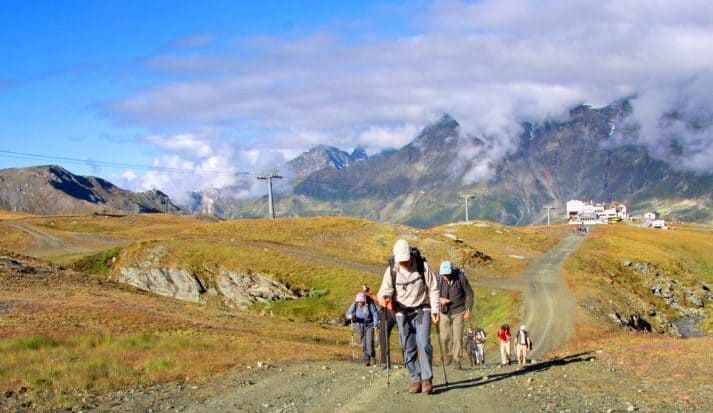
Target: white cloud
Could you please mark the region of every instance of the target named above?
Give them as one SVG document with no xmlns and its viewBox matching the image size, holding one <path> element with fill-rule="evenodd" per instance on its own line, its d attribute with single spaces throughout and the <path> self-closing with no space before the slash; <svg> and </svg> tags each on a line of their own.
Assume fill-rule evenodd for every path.
<svg viewBox="0 0 713 413">
<path fill-rule="evenodd" d="M 426 122 L 448 112 L 461 123 L 463 132 L 490 140 L 486 155 L 493 162 L 514 148 L 521 121 L 558 117 L 576 104 L 604 105 L 619 98 L 636 94 L 634 115 L 643 133 L 638 142 L 649 145 L 658 157 L 670 159 L 660 148 L 675 134 L 686 147 L 681 164 L 691 169 L 713 171 L 711 126 L 695 131 L 681 121 L 661 131 L 660 116 L 679 104 L 686 116 L 710 115 L 713 51 L 713 4 L 709 1 L 576 1 L 494 0 L 477 2 L 439 1 L 413 17 L 415 34 L 382 36 L 345 41 L 338 33 L 319 33 L 297 38 L 266 37 L 242 40 L 236 50 L 222 54 L 168 54 L 149 59 L 151 67 L 185 79 L 152 87 L 109 105 L 113 113 L 124 120 L 156 129 L 182 127 L 189 131 L 207 128 L 227 136 L 237 127 L 253 132 L 232 153 L 219 146 L 224 141 L 216 137 L 208 143 L 190 134 L 146 139 L 153 145 L 196 162 L 215 156 L 214 167 L 228 168 L 227 162 L 255 168 L 320 143 L 343 147 L 366 146 L 370 152 L 406 144 Z M 466 175 L 472 179 L 488 177 L 488 169 L 482 164 Z"/>
<path fill-rule="evenodd" d="M 127 170 L 119 176 L 121 177 L 121 178 L 129 182 L 134 181 L 136 178 L 137 180 L 137 175 L 131 170 Z"/>
</svg>

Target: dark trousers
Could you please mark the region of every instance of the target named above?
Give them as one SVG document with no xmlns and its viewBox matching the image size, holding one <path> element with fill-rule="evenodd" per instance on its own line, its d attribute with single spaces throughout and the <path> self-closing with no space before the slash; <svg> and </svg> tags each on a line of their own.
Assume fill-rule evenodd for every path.
<svg viewBox="0 0 713 413">
<path fill-rule="evenodd" d="M 396 325 L 396 321 L 395 314 L 392 310 L 388 310 L 381 308 L 379 314 L 379 328 L 378 337 L 380 349 L 380 363 L 383 364 L 389 363 L 389 368 L 391 363 L 390 354 L 387 353 L 387 342 L 390 338 L 391 332 Z"/>
<path fill-rule="evenodd" d="M 374 340 L 374 328 L 371 324 L 367 325 L 363 323 L 358 323 L 357 325 L 358 341 L 362 348 L 363 354 L 363 360 L 366 362 L 370 362 L 372 357 L 374 357 L 374 350 L 373 346 Z"/>
</svg>

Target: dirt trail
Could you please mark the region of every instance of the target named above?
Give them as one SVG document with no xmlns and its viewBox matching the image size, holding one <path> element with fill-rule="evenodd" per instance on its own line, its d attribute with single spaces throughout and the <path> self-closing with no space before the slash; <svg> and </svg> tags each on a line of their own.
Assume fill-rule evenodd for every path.
<svg viewBox="0 0 713 413">
<path fill-rule="evenodd" d="M 539 358 L 544 354 L 557 348 L 567 342 L 573 330 L 573 316 L 576 306 L 575 296 L 568 290 L 563 275 L 563 265 L 568 255 L 576 249 L 584 238 L 580 236 L 569 236 L 558 243 L 554 248 L 534 260 L 526 269 L 523 276 L 527 283 L 525 290 L 523 290 L 525 323 L 533 340 L 532 358 Z"/>
<path fill-rule="evenodd" d="M 2 224 L 11 226 L 24 232 L 31 236 L 33 240 L 32 244 L 26 248 L 17 251 L 26 255 L 41 258 L 48 258 L 66 255 L 92 252 L 104 250 L 126 244 L 131 241 L 124 238 L 104 236 L 90 233 L 82 233 L 53 230 L 42 228 L 17 220 L 5 221 Z"/>
<path fill-rule="evenodd" d="M 563 276 L 563 264 L 566 259 L 579 245 L 584 238 L 580 236 L 569 236 L 561 241 L 546 253 L 532 260 L 520 277 L 508 279 L 496 278 L 485 278 L 472 281 L 475 286 L 513 290 L 522 292 L 524 302 L 521 314 L 523 322 L 527 327 L 533 342 L 533 350 L 529 356 L 533 358 L 538 358 L 547 353 L 566 343 L 572 332 L 573 326 L 572 316 L 575 309 L 575 298 L 567 288 Z"/>
</svg>

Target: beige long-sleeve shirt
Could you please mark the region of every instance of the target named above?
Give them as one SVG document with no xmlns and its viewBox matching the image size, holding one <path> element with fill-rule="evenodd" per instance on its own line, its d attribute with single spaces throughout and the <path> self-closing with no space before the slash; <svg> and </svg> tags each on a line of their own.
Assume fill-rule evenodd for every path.
<svg viewBox="0 0 713 413">
<path fill-rule="evenodd" d="M 378 297 L 383 298 L 392 298 L 395 288 L 396 290 L 396 300 L 402 307 L 417 307 L 430 303 L 431 313 L 435 314 L 440 311 L 439 300 L 439 290 L 438 279 L 426 261 L 424 264 L 425 268 L 424 275 L 425 285 L 418 272 L 415 260 L 412 260 L 411 266 L 407 271 L 399 265 L 395 263 L 396 277 L 395 276 L 396 286 L 394 286 L 389 266 L 384 273 L 381 285 L 378 292 Z"/>
</svg>

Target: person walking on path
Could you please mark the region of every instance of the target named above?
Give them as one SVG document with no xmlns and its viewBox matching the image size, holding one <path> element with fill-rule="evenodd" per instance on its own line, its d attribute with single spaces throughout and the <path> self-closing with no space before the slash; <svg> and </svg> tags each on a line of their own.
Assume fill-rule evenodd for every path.
<svg viewBox="0 0 713 413">
<path fill-rule="evenodd" d="M 430 341 L 431 321 L 435 324 L 439 323 L 440 314 L 438 280 L 428 264 L 417 249 L 411 249 L 407 241 L 400 239 L 393 245 L 393 260 L 386 269 L 377 295 L 382 306 L 386 308 L 390 301 L 395 314 L 396 322 L 398 326 L 400 343 L 403 351 L 405 365 L 410 377 L 409 393 L 422 393 L 432 393 L 432 364 L 433 348 Z"/>
<path fill-rule="evenodd" d="M 477 349 L 475 337 L 476 335 L 476 330 L 474 329 L 472 324 L 469 324 L 467 331 L 466 330 L 464 339 L 465 343 L 465 348 L 470 360 L 470 366 L 473 367 L 477 364 Z"/>
<path fill-rule="evenodd" d="M 476 356 L 476 364 L 480 364 L 485 365 L 485 356 L 484 349 L 487 336 L 486 332 L 481 328 L 477 328 L 475 331 Z"/>
<path fill-rule="evenodd" d="M 530 338 L 525 325 L 522 325 L 516 335 L 516 353 L 518 362 L 518 366 L 525 366 L 527 361 L 527 353 L 531 350 L 532 346 L 532 342 Z"/>
<path fill-rule="evenodd" d="M 362 292 L 356 295 L 355 300 L 349 308 L 346 314 L 346 318 L 356 325 L 358 336 L 358 341 L 362 348 L 364 361 L 366 366 L 370 366 L 374 361 L 374 329 L 378 324 L 378 313 L 375 305 L 371 298 L 367 299 L 367 295 Z"/>
<path fill-rule="evenodd" d="M 389 352 L 390 348 L 387 344 L 387 341 L 390 340 L 392 330 L 396 325 L 395 315 L 391 301 L 387 301 L 386 307 L 379 305 L 377 307 L 379 324 L 378 329 L 378 341 L 380 357 L 379 361 L 386 369 L 391 368 L 391 360 Z M 367 284 L 362 284 L 363 292 L 371 297 L 375 302 L 379 302 L 377 295 L 373 293 Z"/>
<path fill-rule="evenodd" d="M 503 366 L 511 364 L 510 363 L 511 356 L 510 347 L 511 333 L 508 323 L 501 326 L 498 332 L 498 340 L 500 347 L 501 359 L 501 363 Z"/>
<path fill-rule="evenodd" d="M 444 361 L 448 366 L 453 362 L 458 370 L 463 368 L 461 363 L 464 326 L 464 320 L 470 320 L 474 299 L 473 290 L 462 270 L 452 267 L 451 262 L 446 260 L 441 263 L 439 273 L 440 277 L 439 300 L 441 315 L 439 325 L 441 343 L 445 350 Z"/>
</svg>

